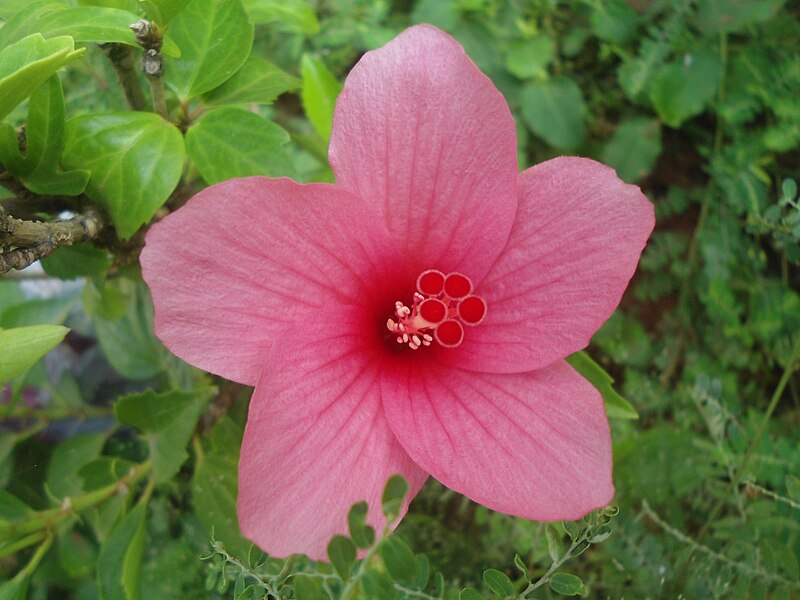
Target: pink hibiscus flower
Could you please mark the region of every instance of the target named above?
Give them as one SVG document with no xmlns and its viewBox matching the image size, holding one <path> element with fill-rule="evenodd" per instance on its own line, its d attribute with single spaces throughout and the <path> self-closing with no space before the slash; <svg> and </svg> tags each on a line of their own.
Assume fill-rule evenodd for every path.
<svg viewBox="0 0 800 600">
<path fill-rule="evenodd" d="M 610 433 L 600 394 L 562 359 L 583 347 L 616 307 L 654 225 L 653 207 L 637 187 L 621 182 L 610 168 L 585 158 L 558 158 L 517 173 L 515 125 L 504 98 L 449 35 L 429 26 L 416 26 L 361 59 L 349 75 L 336 105 L 329 156 L 337 184 L 300 184 L 287 179 L 249 178 L 228 181 L 208 188 L 150 230 L 142 257 L 143 274 L 154 296 L 156 333 L 172 351 L 195 366 L 255 388 L 241 451 L 238 514 L 242 532 L 273 556 L 303 553 L 320 560 L 332 535 L 345 532 L 348 507 L 364 499 L 370 504 L 369 523 L 382 528 L 380 498 L 385 481 L 396 472 L 408 479 L 413 497 L 429 475 L 488 508 L 535 520 L 576 519 L 613 497 Z"/>
</svg>

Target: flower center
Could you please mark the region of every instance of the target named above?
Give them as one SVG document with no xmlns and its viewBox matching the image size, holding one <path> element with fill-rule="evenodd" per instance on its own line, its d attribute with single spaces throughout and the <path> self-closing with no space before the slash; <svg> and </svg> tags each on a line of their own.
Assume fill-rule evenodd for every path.
<svg viewBox="0 0 800 600">
<path fill-rule="evenodd" d="M 430 346 L 433 341 L 447 348 L 455 348 L 462 343 L 465 333 L 464 326 L 476 326 L 486 317 L 487 305 L 483 297 L 473 294 L 473 282 L 462 273 L 453 272 L 446 275 L 439 270 L 431 269 L 421 273 L 417 279 L 417 290 L 413 296 L 413 301 L 410 307 L 399 301 L 395 303 L 394 319 L 388 318 L 386 325 L 388 330 L 397 336 L 396 341 L 401 344 L 406 344 L 414 351 L 422 346 Z"/>
</svg>

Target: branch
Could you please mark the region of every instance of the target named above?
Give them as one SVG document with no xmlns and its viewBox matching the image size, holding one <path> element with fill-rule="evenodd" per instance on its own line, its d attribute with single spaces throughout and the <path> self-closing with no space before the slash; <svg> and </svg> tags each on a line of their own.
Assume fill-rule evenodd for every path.
<svg viewBox="0 0 800 600">
<path fill-rule="evenodd" d="M 125 94 L 128 103 L 131 109 L 138 111 L 144 110 L 146 102 L 142 88 L 136 74 L 133 48 L 127 45 L 118 43 L 107 43 L 100 45 L 108 57 L 116 73 L 119 82 Z"/>
<path fill-rule="evenodd" d="M 67 246 L 95 238 L 103 228 L 105 224 L 99 213 L 91 208 L 69 219 L 60 219 L 50 222 L 42 222 L 17 219 L 6 213 L 5 208 L 0 203 L 0 275 L 12 269 L 22 269 L 47 256 L 60 246 Z"/>
<path fill-rule="evenodd" d="M 137 42 L 144 48 L 144 56 L 142 60 L 142 68 L 150 85 L 154 112 L 167 119 L 168 115 L 163 77 L 164 73 L 164 60 L 161 50 L 163 39 L 163 34 L 155 24 L 145 20 L 141 20 L 129 26 L 135 33 Z"/>
</svg>

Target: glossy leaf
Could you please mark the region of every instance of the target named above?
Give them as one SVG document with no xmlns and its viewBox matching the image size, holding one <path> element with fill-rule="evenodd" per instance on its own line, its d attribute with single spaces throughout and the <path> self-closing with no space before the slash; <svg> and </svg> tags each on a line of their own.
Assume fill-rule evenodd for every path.
<svg viewBox="0 0 800 600">
<path fill-rule="evenodd" d="M 108 251 L 98 248 L 87 243 L 62 247 L 41 261 L 44 270 L 51 276 L 67 280 L 82 277 L 93 277 L 103 275 L 112 264 L 112 257 Z"/>
<path fill-rule="evenodd" d="M 62 161 L 67 168 L 86 169 L 92 173 L 85 194 L 107 209 L 120 237 L 127 240 L 142 225 L 150 220 L 155 212 L 167 199 L 178 183 L 182 171 L 185 154 L 183 139 L 179 130 L 156 114 L 142 112 L 120 112 L 74 117 L 67 122 L 65 151 Z"/>
<path fill-rule="evenodd" d="M 204 95 L 204 99 L 207 103 L 215 105 L 253 103 L 264 104 L 270 104 L 280 95 L 288 91 L 299 89 L 302 83 L 299 79 L 285 72 L 274 64 L 259 56 L 251 55 L 239 70 L 218 87 Z"/>
<path fill-rule="evenodd" d="M 165 79 L 181 100 L 190 100 L 217 87 L 239 70 L 249 55 L 253 41 L 253 27 L 239 0 L 193 0 L 174 18 L 169 28 L 170 35 L 181 51 L 180 59 L 167 59 Z"/>
<path fill-rule="evenodd" d="M 573 80 L 565 76 L 559 76 L 543 82 L 531 82 L 524 87 L 522 93 L 522 116 L 531 131 L 549 144 L 559 149 L 574 151 L 583 144 L 585 136 L 585 127 L 584 120 L 585 108 L 580 88 Z"/>
<path fill-rule="evenodd" d="M 240 108 L 224 107 L 207 113 L 190 128 L 186 135 L 187 154 L 207 183 L 212 184 L 233 178 L 259 175 L 276 177 L 293 175 L 294 171 L 291 161 L 282 148 L 289 140 L 289 134 L 277 125 L 256 114 Z"/>
<path fill-rule="evenodd" d="M 315 129 L 326 142 L 330 140 L 334 106 L 342 87 L 336 78 L 328 69 L 320 58 L 304 54 L 301 63 L 302 82 L 303 86 L 301 96 L 305 113 Z"/>
<path fill-rule="evenodd" d="M 4 383 L 28 370 L 35 363 L 63 340 L 69 330 L 65 327 L 54 325 L 34 325 L 32 326 L 9 329 L 0 329 L 0 383 Z"/>
<path fill-rule="evenodd" d="M 50 15 L 70 8 L 65 1 L 55 0 L 36 0 L 29 2 L 23 0 L 25 6 L 13 13 L 0 30 L 0 49 L 16 42 L 34 33 L 39 32 L 39 23 Z M 0 7 L 4 7 L 9 1 L 0 2 Z"/>
<path fill-rule="evenodd" d="M 63 92 L 58 75 L 54 74 L 32 94 L 29 102 L 28 117 L 26 128 L 26 151 L 24 157 L 20 152 L 16 130 L 7 123 L 0 124 L 0 162 L 32 191 L 37 194 L 74 196 L 83 192 L 88 182 L 89 176 L 88 171 L 80 170 L 62 172 L 59 167 L 59 161 L 64 144 L 65 108 Z"/>
<path fill-rule="evenodd" d="M 133 46 L 137 45 L 134 32 L 128 27 L 140 19 L 137 15 L 128 11 L 112 8 L 93 6 L 80 6 L 50 13 L 42 17 L 35 22 L 38 31 L 47 37 L 64 36 L 70 36 L 77 42 L 91 42 L 104 43 L 109 42 L 120 43 Z"/>
<path fill-rule="evenodd" d="M 319 21 L 308 3 L 303 0 L 242 0 L 252 22 L 257 24 L 274 23 L 284 29 L 311 35 L 318 32 L 320 28 Z"/>
<path fill-rule="evenodd" d="M 163 393 L 155 393 L 151 389 L 141 393 L 129 395 L 120 398 L 115 402 L 114 409 L 115 415 L 120 422 L 138 429 L 145 434 L 153 464 L 153 478 L 158 483 L 167 481 L 175 475 L 188 457 L 186 447 L 208 400 L 195 393 L 188 393 L 175 390 Z"/>
<path fill-rule="evenodd" d="M 621 396 L 615 391 L 612 385 L 615 380 L 583 350 L 568 357 L 567 362 L 596 387 L 603 397 L 607 416 L 611 418 L 628 419 L 638 419 L 638 414 L 632 406 Z"/>
<path fill-rule="evenodd" d="M 465 588 L 460 592 L 459 596 L 459 600 L 484 600 L 484 598 L 478 591 L 473 588 Z"/>
<path fill-rule="evenodd" d="M 83 50 L 75 50 L 73 38 L 65 36 L 46 39 L 39 33 L 35 33 L 12 44 L 0 51 L 0 120 L 4 118 L 18 105 L 59 69 L 68 62 L 83 54 Z"/>
<path fill-rule="evenodd" d="M 149 17 L 159 25 L 163 27 L 170 23 L 175 16 L 180 13 L 190 0 L 138 0 L 139 4 Z"/>
</svg>

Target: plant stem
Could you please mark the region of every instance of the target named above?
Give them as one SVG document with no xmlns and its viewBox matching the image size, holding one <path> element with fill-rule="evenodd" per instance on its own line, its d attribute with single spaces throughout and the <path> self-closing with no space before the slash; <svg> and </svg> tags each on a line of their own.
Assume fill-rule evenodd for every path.
<svg viewBox="0 0 800 600">
<path fill-rule="evenodd" d="M 766 429 L 769 421 L 796 367 L 796 363 L 800 360 L 800 337 L 799 335 L 796 344 L 772 397 L 762 420 L 754 436 L 749 443 L 743 459 L 737 470 L 735 475 L 731 482 L 733 489 L 737 491 L 741 482 L 746 469 L 760 440 Z M 726 497 L 720 498 L 697 536 L 697 543 L 702 541 L 724 505 Z"/>
<path fill-rule="evenodd" d="M 795 581 L 791 581 L 777 574 L 752 568 L 743 562 L 734 560 L 703 545 L 671 526 L 660 518 L 651 508 L 646 500 L 642 501 L 642 512 L 663 530 L 678 540 L 692 547 L 693 552 L 699 551 L 713 558 L 713 559 L 726 564 L 738 570 L 766 579 L 787 585 L 795 588 L 800 587 L 800 583 Z"/>
<path fill-rule="evenodd" d="M 7 249 L 0 254 L 0 275 L 12 269 L 23 269 L 34 262 L 51 254 L 56 248 L 96 238 L 106 223 L 97 211 L 90 209 L 69 219 L 60 219 L 49 222 L 30 221 L 17 219 L 6 213 L 5 208 L 0 204 L 0 248 Z"/>
<path fill-rule="evenodd" d="M 384 538 L 392 532 L 388 522 L 381 536 L 376 536 L 376 539 L 368 549 L 365 555 L 361 560 L 357 569 L 343 590 L 340 596 L 340 600 L 350 600 L 356 592 L 360 579 L 365 573 L 367 564 L 377 552 Z"/>
<path fill-rule="evenodd" d="M 6 538 L 26 535 L 42 530 L 50 530 L 71 515 L 101 503 L 114 495 L 128 493 L 133 486 L 147 476 L 152 469 L 152 462 L 148 460 L 131 468 L 130 472 L 116 482 L 107 486 L 73 498 L 68 497 L 64 498 L 61 507 L 35 512 L 27 520 L 0 525 L 0 538 Z"/>
<path fill-rule="evenodd" d="M 43 531 L 38 531 L 36 532 L 16 540 L 13 543 L 0 547 L 0 558 L 13 554 L 22 549 L 40 542 L 48 535 Z"/>
<path fill-rule="evenodd" d="M 136 74 L 134 56 L 132 47 L 124 44 L 116 43 L 100 44 L 109 59 L 115 71 L 118 80 L 124 92 L 128 104 L 132 110 L 139 111 L 144 110 L 146 105 L 145 97 L 141 86 Z"/>
<path fill-rule="evenodd" d="M 518 597 L 519 600 L 524 600 L 528 594 L 546 584 L 557 570 L 570 558 L 572 553 L 577 546 L 585 540 L 578 538 L 572 542 L 571 546 L 566 551 L 557 561 L 553 562 L 547 572 L 535 582 L 530 583 L 527 588 L 520 593 Z"/>
<path fill-rule="evenodd" d="M 163 76 L 163 71 L 158 76 L 148 76 L 152 97 L 154 111 L 165 119 L 168 117 L 167 106 L 165 96 L 165 90 Z"/>
</svg>

